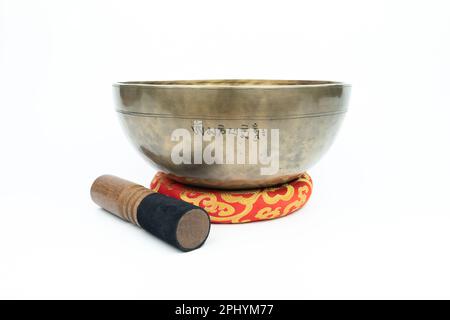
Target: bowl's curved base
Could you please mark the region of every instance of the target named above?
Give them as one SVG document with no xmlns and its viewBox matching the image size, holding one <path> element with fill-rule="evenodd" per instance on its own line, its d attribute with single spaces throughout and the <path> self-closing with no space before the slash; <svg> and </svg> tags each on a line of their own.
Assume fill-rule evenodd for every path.
<svg viewBox="0 0 450 320">
<path fill-rule="evenodd" d="M 170 179 L 166 173 L 158 172 L 151 183 L 151 189 L 162 194 L 173 197 L 203 208 L 210 216 L 211 222 L 225 224 L 242 223 L 267 220 L 278 218 L 286 216 L 303 207 L 307 202 L 311 194 L 313 185 L 310 176 L 306 173 L 299 176 L 293 181 L 274 187 L 249 190 L 226 190 L 208 189 L 193 187 L 182 184 Z"/>
<path fill-rule="evenodd" d="M 299 173 L 290 175 L 280 176 L 272 178 L 266 178 L 259 180 L 230 180 L 224 181 L 207 179 L 193 178 L 181 177 L 168 173 L 164 174 L 170 179 L 185 185 L 194 186 L 192 187 L 208 188 L 224 190 L 238 190 L 251 189 L 264 188 L 282 185 L 282 184 L 293 181 L 304 173 Z"/>
</svg>

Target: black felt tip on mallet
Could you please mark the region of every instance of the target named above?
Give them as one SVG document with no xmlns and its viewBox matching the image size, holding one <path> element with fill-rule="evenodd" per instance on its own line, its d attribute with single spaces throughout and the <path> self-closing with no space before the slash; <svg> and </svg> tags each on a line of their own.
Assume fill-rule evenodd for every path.
<svg viewBox="0 0 450 320">
<path fill-rule="evenodd" d="M 208 236 L 210 228 L 210 222 L 209 215 L 201 208 L 180 200 L 160 194 L 142 186 L 114 176 L 108 175 L 104 175 L 96 179 L 92 185 L 91 190 L 91 197 L 94 202 L 106 210 L 121 218 L 141 227 L 152 234 L 166 242 L 184 251 L 190 251 L 199 248 L 206 240 Z"/>
</svg>

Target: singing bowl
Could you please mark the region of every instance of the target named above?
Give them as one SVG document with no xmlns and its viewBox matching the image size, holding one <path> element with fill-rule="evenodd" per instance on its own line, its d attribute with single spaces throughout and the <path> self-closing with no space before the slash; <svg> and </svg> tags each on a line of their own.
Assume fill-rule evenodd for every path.
<svg viewBox="0 0 450 320">
<path fill-rule="evenodd" d="M 166 81 L 122 82 L 114 83 L 113 88 L 116 110 L 126 132 L 133 143 L 152 164 L 178 182 L 197 186 L 224 189 L 245 189 L 272 186 L 292 180 L 315 164 L 329 148 L 333 141 L 344 117 L 349 99 L 351 86 L 345 83 L 328 81 L 278 80 L 196 80 L 192 81 Z M 211 128 L 251 130 L 256 129 L 277 129 L 279 134 L 278 155 L 278 169 L 276 173 L 263 174 L 261 169 L 269 166 L 259 161 L 255 162 L 214 164 L 187 162 L 175 165 L 172 156 L 173 149 L 176 144 L 172 135 L 175 130 L 181 128 L 193 133 L 200 120 L 204 129 Z M 250 146 L 243 151 L 248 160 Z M 203 143 L 201 147 L 203 152 L 207 144 Z M 192 160 L 195 147 L 192 147 Z"/>
</svg>

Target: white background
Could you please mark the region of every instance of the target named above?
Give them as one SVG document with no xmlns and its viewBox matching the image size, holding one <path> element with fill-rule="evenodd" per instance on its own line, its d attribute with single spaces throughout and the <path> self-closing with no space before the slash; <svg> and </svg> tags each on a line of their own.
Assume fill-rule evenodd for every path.
<svg viewBox="0 0 450 320">
<path fill-rule="evenodd" d="M 0 298 L 235 298 L 450 298 L 450 206 L 449 202 L 450 72 L 450 7 L 447 1 L 154 1 L 47 1 L 1 0 L 0 139 Z M 113 110 L 111 85 L 114 81 L 206 78 L 267 78 L 340 80 L 354 84 L 349 111 L 332 149 L 309 171 L 316 185 L 310 203 L 298 213 L 272 222 L 241 225 L 213 225 L 208 241 L 201 249 L 183 254 L 141 230 L 102 211 L 89 198 L 90 183 L 100 174 L 111 173 L 147 185 L 155 172 L 127 141 Z"/>
</svg>

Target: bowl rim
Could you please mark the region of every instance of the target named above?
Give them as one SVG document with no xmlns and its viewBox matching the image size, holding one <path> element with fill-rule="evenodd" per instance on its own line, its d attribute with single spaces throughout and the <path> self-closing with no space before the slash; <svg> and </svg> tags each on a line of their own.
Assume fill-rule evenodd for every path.
<svg viewBox="0 0 450 320">
<path fill-rule="evenodd" d="M 335 86 L 342 87 L 351 87 L 351 84 L 339 81 L 317 80 L 291 80 L 269 79 L 206 79 L 202 80 L 166 80 L 144 81 L 122 81 L 113 83 L 113 87 L 121 87 L 166 88 L 187 88 L 210 89 L 260 89 L 297 88 L 324 87 L 331 87 Z"/>
</svg>

